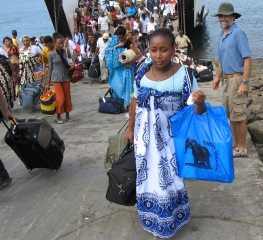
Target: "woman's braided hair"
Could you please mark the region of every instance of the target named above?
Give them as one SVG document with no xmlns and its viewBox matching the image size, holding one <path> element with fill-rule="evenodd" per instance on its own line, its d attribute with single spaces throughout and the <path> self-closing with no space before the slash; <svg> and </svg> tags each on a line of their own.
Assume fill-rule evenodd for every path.
<svg viewBox="0 0 263 240">
<path fill-rule="evenodd" d="M 168 38 L 171 44 L 171 47 L 174 47 L 175 43 L 175 38 L 173 34 L 169 29 L 165 28 L 160 28 L 156 30 L 151 34 L 149 36 L 149 45 L 151 41 L 154 37 L 158 36 L 162 36 Z"/>
</svg>

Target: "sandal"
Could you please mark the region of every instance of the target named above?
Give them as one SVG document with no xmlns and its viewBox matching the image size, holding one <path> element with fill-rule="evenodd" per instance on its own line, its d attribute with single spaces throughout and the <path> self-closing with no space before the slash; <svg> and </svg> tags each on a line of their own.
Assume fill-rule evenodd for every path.
<svg viewBox="0 0 263 240">
<path fill-rule="evenodd" d="M 59 124 L 63 124 L 64 122 L 65 121 L 61 120 L 56 119 L 56 122 Z"/>
<path fill-rule="evenodd" d="M 69 122 L 73 122 L 73 119 L 71 118 L 66 118 L 66 121 Z"/>
<path fill-rule="evenodd" d="M 241 150 L 236 147 L 236 148 L 233 149 L 233 157 L 247 157 L 248 153 L 247 154 L 247 149 Z"/>
</svg>

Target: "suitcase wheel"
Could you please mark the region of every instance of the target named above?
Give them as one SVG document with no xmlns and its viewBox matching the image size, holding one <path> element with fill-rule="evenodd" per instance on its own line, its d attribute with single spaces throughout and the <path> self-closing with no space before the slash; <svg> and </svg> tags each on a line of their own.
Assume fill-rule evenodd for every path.
<svg viewBox="0 0 263 240">
<path fill-rule="evenodd" d="M 31 173 L 33 169 L 28 169 L 28 172 Z"/>
<path fill-rule="evenodd" d="M 57 173 L 57 169 L 54 169 L 53 172 L 56 173 Z"/>
</svg>

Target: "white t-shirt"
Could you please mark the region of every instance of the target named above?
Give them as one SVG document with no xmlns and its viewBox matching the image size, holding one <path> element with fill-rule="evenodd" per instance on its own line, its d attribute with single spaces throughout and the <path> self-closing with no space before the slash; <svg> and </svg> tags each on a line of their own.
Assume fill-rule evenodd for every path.
<svg viewBox="0 0 263 240">
<path fill-rule="evenodd" d="M 168 13 L 171 13 L 169 14 L 173 15 L 173 10 L 170 4 L 168 3 L 167 5 L 166 3 L 161 5 L 161 10 L 163 10 L 163 16 L 167 16 Z"/>
<path fill-rule="evenodd" d="M 152 31 L 156 30 L 156 27 L 157 23 L 155 22 L 151 23 L 153 22 L 148 22 L 147 25 L 147 33 L 151 33 L 149 32 Z"/>
<path fill-rule="evenodd" d="M 108 25 L 110 21 L 108 17 L 106 16 L 102 17 L 99 17 L 98 20 L 98 24 L 100 24 L 100 30 L 108 30 L 109 29 L 109 25 Z"/>
<path fill-rule="evenodd" d="M 1 47 L 0 48 L 0 55 L 2 55 L 9 59 L 7 52 Z"/>
<path fill-rule="evenodd" d="M 38 46 L 34 45 L 29 46 L 31 47 L 30 53 L 31 57 L 38 55 L 41 55 L 42 53 L 42 51 Z M 24 50 L 24 55 L 27 55 L 28 54 L 28 50 Z"/>
<path fill-rule="evenodd" d="M 138 30 L 140 32 L 139 24 L 135 21 L 134 20 L 134 24 L 133 28 L 134 30 Z"/>
<path fill-rule="evenodd" d="M 73 50 L 76 49 L 76 46 L 74 42 L 70 39 L 69 38 L 68 43 L 69 47 L 71 56 L 73 56 Z"/>
<path fill-rule="evenodd" d="M 76 49 L 76 46 L 74 42 L 70 39 L 69 38 L 68 43 L 69 47 L 73 49 L 73 50 Z"/>
<path fill-rule="evenodd" d="M 105 55 L 105 50 L 110 40 L 110 37 L 106 43 L 104 42 L 102 37 L 100 37 L 97 42 L 97 48 L 99 48 L 99 59 L 102 60 L 104 59 Z"/>
</svg>

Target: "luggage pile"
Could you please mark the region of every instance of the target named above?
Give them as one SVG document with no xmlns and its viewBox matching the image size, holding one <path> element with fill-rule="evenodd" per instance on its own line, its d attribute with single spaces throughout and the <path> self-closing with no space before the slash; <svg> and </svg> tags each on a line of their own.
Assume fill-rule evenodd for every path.
<svg viewBox="0 0 263 240">
<path fill-rule="evenodd" d="M 213 75 L 212 70 L 213 72 L 213 66 L 212 61 L 198 60 L 196 61 L 195 62 L 196 70 L 198 74 L 198 78 L 197 80 L 201 82 L 210 81 L 214 80 L 213 79 Z"/>
</svg>

